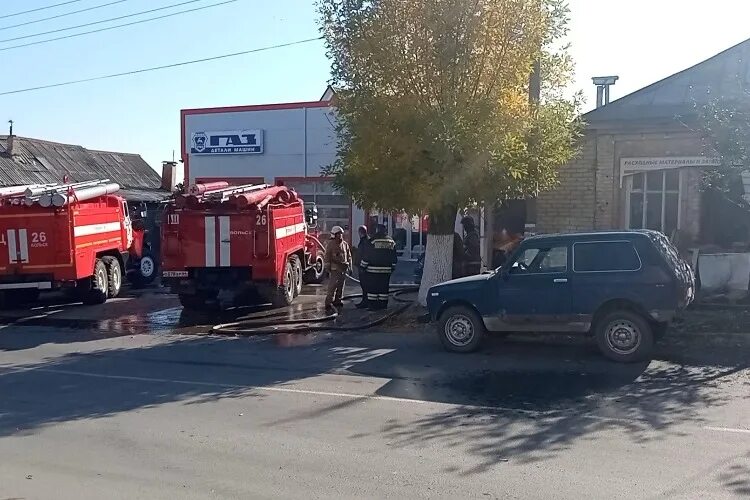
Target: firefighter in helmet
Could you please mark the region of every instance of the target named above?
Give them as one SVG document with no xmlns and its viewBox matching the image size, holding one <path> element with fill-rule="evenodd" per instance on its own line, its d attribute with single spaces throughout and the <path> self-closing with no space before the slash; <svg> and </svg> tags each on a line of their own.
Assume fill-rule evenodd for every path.
<svg viewBox="0 0 750 500">
<path fill-rule="evenodd" d="M 364 309 L 369 307 L 368 297 L 369 283 L 369 275 L 367 270 L 369 263 L 367 259 L 370 253 L 372 247 L 372 243 L 367 226 L 364 225 L 359 227 L 358 234 L 360 239 L 357 247 L 358 261 L 358 275 L 362 291 L 362 300 L 355 306 L 359 309 Z"/>
<path fill-rule="evenodd" d="M 397 262 L 397 256 L 394 240 L 386 234 L 386 226 L 379 224 L 367 253 L 363 258 L 367 261 L 368 289 L 367 297 L 370 310 L 377 310 L 386 309 L 388 304 L 390 279 Z"/>
<path fill-rule="evenodd" d="M 350 267 L 352 262 L 351 251 L 348 244 L 343 238 L 344 231 L 342 227 L 338 226 L 334 226 L 331 230 L 331 237 L 326 245 L 324 259 L 325 267 L 329 272 L 329 279 L 327 292 L 325 303 L 326 310 L 330 312 L 334 310 L 334 306 L 339 307 L 343 307 L 342 298 L 346 274 Z"/>
</svg>

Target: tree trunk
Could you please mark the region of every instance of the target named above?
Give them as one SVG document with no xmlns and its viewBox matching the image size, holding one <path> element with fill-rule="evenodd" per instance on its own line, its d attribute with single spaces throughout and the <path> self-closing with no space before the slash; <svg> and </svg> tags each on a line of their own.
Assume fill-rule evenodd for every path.
<svg viewBox="0 0 750 500">
<path fill-rule="evenodd" d="M 434 285 L 451 279 L 453 262 L 453 243 L 455 228 L 455 221 L 457 210 L 456 206 L 444 206 L 438 210 L 429 212 L 429 233 L 427 237 L 426 252 L 423 273 L 418 296 L 418 300 L 421 305 L 426 305 L 427 294 L 430 287 Z"/>
</svg>

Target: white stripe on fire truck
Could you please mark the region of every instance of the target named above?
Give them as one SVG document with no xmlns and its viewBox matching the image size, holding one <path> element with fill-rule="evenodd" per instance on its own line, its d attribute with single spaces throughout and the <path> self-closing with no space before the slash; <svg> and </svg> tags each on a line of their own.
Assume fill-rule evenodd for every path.
<svg viewBox="0 0 750 500">
<path fill-rule="evenodd" d="M 230 216 L 219 216 L 219 228 L 220 248 L 219 265 L 222 267 L 226 267 L 230 266 L 231 243 L 230 236 Z"/>
<path fill-rule="evenodd" d="M 205 255 L 206 267 L 216 267 L 216 253 L 215 240 L 216 236 L 215 229 L 215 217 L 211 216 L 205 216 L 205 240 L 204 244 L 205 248 Z"/>
<path fill-rule="evenodd" d="M 119 231 L 121 230 L 120 222 L 112 222 L 108 223 L 95 224 L 79 226 L 74 227 L 74 236 L 77 237 L 92 235 L 110 232 Z"/>
<path fill-rule="evenodd" d="M 16 234 L 15 230 L 11 229 L 7 231 L 9 260 L 9 262 L 13 263 L 17 262 L 18 253 L 16 243 Z"/>
<path fill-rule="evenodd" d="M 19 240 L 20 258 L 22 263 L 28 263 L 29 261 L 28 243 L 27 234 L 27 229 L 19 229 Z"/>
<path fill-rule="evenodd" d="M 296 224 L 284 227 L 278 228 L 275 230 L 276 239 L 287 237 L 305 231 L 305 223 Z"/>
</svg>

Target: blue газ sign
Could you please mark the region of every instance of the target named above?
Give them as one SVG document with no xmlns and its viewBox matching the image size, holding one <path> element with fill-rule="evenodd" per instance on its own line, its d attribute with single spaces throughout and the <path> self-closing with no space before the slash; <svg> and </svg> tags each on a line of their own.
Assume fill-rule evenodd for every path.
<svg viewBox="0 0 750 500">
<path fill-rule="evenodd" d="M 190 153 L 199 155 L 204 154 L 263 154 L 263 130 L 232 130 L 230 131 L 218 131 L 198 132 L 191 134 L 191 146 Z"/>
</svg>

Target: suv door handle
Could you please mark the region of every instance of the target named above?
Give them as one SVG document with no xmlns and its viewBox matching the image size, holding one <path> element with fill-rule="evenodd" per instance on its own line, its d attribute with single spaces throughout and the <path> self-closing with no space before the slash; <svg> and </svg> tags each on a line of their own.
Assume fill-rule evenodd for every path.
<svg viewBox="0 0 750 500">
<path fill-rule="evenodd" d="M 568 281 L 568 279 L 566 278 L 558 278 L 553 280 L 553 283 L 567 283 Z"/>
</svg>

